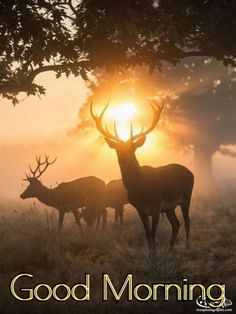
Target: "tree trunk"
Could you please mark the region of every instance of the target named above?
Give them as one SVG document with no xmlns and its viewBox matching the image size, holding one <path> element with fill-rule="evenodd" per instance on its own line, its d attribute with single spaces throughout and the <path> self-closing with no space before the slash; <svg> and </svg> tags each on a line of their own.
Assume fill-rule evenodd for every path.
<svg viewBox="0 0 236 314">
<path fill-rule="evenodd" d="M 212 162 L 212 157 L 215 151 L 216 150 L 209 147 L 199 146 L 195 146 L 194 153 L 195 178 L 197 191 L 202 192 L 211 190 L 211 189 L 213 185 Z"/>
</svg>

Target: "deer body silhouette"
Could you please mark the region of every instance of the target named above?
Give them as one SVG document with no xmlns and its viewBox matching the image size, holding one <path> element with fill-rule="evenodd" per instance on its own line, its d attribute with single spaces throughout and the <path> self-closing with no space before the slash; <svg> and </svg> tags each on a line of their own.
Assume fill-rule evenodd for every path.
<svg viewBox="0 0 236 314">
<path fill-rule="evenodd" d="M 98 226 L 102 215 L 103 217 L 103 227 L 105 226 L 106 220 L 106 211 L 104 205 L 105 186 L 105 182 L 93 176 L 83 177 L 70 182 L 61 183 L 56 188 L 49 188 L 45 186 L 39 181 L 39 177 L 43 174 L 49 165 L 55 163 L 55 159 L 52 163 L 48 161 L 48 157 L 46 157 L 44 162 L 41 162 L 40 157 L 36 159 L 38 164 L 35 170 L 30 169 L 32 176 L 26 175 L 26 180 L 30 183 L 26 190 L 19 196 L 23 199 L 35 197 L 41 202 L 49 206 L 56 208 L 59 212 L 58 232 L 63 227 L 64 216 L 66 212 L 72 212 L 80 228 L 81 228 L 80 219 L 81 219 L 81 215 L 77 209 L 85 207 L 94 212 L 96 208 Z M 45 166 L 43 170 L 40 169 L 41 166 Z"/>
<path fill-rule="evenodd" d="M 116 124 L 114 124 L 114 135 L 109 132 L 108 129 L 103 127 L 102 120 L 104 113 L 108 106 L 108 103 L 99 116 L 94 114 L 92 108 L 92 102 L 90 110 L 92 116 L 95 121 L 97 128 L 104 137 L 109 147 L 116 150 L 117 155 L 123 182 L 128 192 L 128 197 L 129 201 L 136 209 L 143 223 L 150 251 L 155 251 L 155 238 L 160 212 L 165 212 L 168 219 L 172 227 L 172 234 L 169 247 L 171 251 L 174 247 L 180 224 L 175 213 L 175 209 L 178 204 L 181 207 L 184 219 L 186 232 L 186 245 L 189 249 L 189 233 L 190 229 L 189 214 L 189 209 L 194 180 L 192 172 L 182 165 L 172 164 L 155 168 L 148 166 L 140 166 L 135 154 L 136 149 L 144 144 L 147 134 L 152 131 L 158 122 L 164 105 L 156 107 L 156 102 L 151 102 L 152 107 L 154 114 L 152 125 L 145 131 L 142 130 L 139 134 L 133 135 L 132 124 L 131 129 L 130 139 L 126 141 L 121 140 L 118 135 L 116 128 Z M 152 217 L 152 222 L 150 223 L 149 217 Z"/>
<path fill-rule="evenodd" d="M 127 191 L 121 179 L 116 179 L 118 180 L 113 180 L 109 182 L 106 186 L 105 193 L 105 207 L 110 207 L 115 209 L 115 223 L 117 226 L 119 222 L 122 226 L 123 225 L 123 221 L 124 205 L 129 203 L 128 198 Z M 94 225 L 96 220 L 97 214 L 96 210 L 91 211 L 90 208 L 84 207 L 83 208 L 81 212 L 81 218 L 83 218 L 89 227 Z"/>
<path fill-rule="evenodd" d="M 109 182 L 106 186 L 106 205 L 107 207 L 111 207 L 115 209 L 115 221 L 116 225 L 120 223 L 122 225 L 123 225 L 124 215 L 124 205 L 125 205 L 129 203 L 127 191 L 121 179 L 116 179 L 118 180 L 113 180 Z"/>
</svg>

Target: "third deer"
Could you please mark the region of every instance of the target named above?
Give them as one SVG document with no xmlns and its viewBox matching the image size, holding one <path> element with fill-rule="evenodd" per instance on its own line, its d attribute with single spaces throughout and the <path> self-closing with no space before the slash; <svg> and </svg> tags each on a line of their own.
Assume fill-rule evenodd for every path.
<svg viewBox="0 0 236 314">
<path fill-rule="evenodd" d="M 113 180 L 109 182 L 106 186 L 106 207 L 110 207 L 115 209 L 115 224 L 118 225 L 119 223 L 123 226 L 124 218 L 124 205 L 129 204 L 127 191 L 122 181 L 122 179 L 116 179 L 118 180 Z"/>
</svg>

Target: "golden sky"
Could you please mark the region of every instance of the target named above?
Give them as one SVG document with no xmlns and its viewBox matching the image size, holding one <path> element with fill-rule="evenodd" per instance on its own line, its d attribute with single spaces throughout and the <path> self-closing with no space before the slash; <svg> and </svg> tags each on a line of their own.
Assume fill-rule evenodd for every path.
<svg viewBox="0 0 236 314">
<path fill-rule="evenodd" d="M 108 147 L 103 138 L 96 132 L 94 124 L 94 132 L 86 130 L 74 136 L 69 136 L 69 131 L 74 129 L 78 123 L 78 113 L 79 109 L 89 95 L 89 91 L 81 78 L 65 78 L 55 79 L 53 74 L 42 74 L 37 79 L 36 83 L 42 83 L 47 89 L 46 96 L 42 96 L 41 100 L 35 96 L 28 97 L 14 107 L 10 101 L 1 99 L 0 114 L 1 119 L 0 128 L 0 198 L 18 198 L 20 194 L 27 185 L 22 179 L 28 170 L 28 164 L 35 165 L 35 155 L 47 153 L 51 158 L 58 157 L 57 162 L 43 175 L 42 182 L 49 186 L 54 186 L 58 183 L 89 175 L 95 175 L 107 181 L 120 177 L 120 174 L 115 152 Z M 193 168 L 192 156 L 169 151 L 162 148 L 162 136 L 159 129 L 147 137 L 146 144 L 137 151 L 137 157 L 141 164 L 146 164 L 157 166 L 173 162 L 183 163 L 191 169 Z M 227 176 L 236 177 L 235 159 L 223 157 L 218 153 L 214 157 L 214 165 L 215 173 Z M 113 120 L 114 113 L 110 113 Z"/>
<path fill-rule="evenodd" d="M 58 139 L 66 133 L 70 127 L 77 124 L 78 120 L 77 116 L 78 110 L 81 105 L 86 99 L 88 91 L 83 80 L 80 78 L 72 78 L 68 79 L 64 77 L 56 80 L 52 73 L 38 75 L 36 82 L 45 86 L 47 90 L 46 92 L 46 96 L 42 96 L 40 100 L 37 96 L 31 96 L 25 99 L 21 96 L 24 100 L 14 107 L 10 101 L 1 99 L 0 114 L 1 119 L 0 130 L 0 144 L 21 143 L 34 143 L 39 140 Z"/>
<path fill-rule="evenodd" d="M 85 100 L 89 93 L 84 82 L 79 78 L 65 78 L 55 79 L 53 74 L 43 74 L 36 79 L 38 83 L 42 82 L 47 89 L 46 96 L 42 96 L 41 100 L 37 97 L 29 97 L 24 100 L 14 107 L 9 101 L 3 99 L 0 107 L 0 114 L 2 123 L 0 125 L 0 165 L 5 165 L 1 167 L 0 186 L 0 197 L 8 198 L 14 197 L 18 198 L 19 195 L 28 184 L 22 180 L 28 170 L 28 163 L 35 167 L 35 156 L 46 153 L 53 159 L 56 155 L 58 158 L 55 164 L 49 168 L 42 178 L 42 182 L 49 186 L 54 186 L 58 183 L 65 181 L 70 181 L 79 177 L 90 175 L 95 175 L 107 181 L 120 177 L 120 174 L 115 152 L 108 147 L 103 138 L 97 131 L 94 124 L 94 131 L 90 130 L 81 131 L 77 134 L 70 136 L 68 131 L 75 129 L 78 122 L 78 112 L 81 105 Z M 150 140 L 155 137 L 152 133 L 146 142 L 145 146 L 139 149 L 137 155 L 141 163 L 145 162 L 154 165 L 161 165 L 162 163 L 171 162 L 170 158 L 166 158 L 165 153 L 160 146 L 155 148 L 156 153 L 149 154 L 149 151 L 155 143 Z M 110 118 L 113 119 L 116 111 L 110 111 Z M 177 162 L 180 157 L 176 155 L 172 160 Z M 95 111 L 101 109 L 95 104 Z M 150 113 L 146 116 L 151 116 L 151 108 Z"/>
</svg>

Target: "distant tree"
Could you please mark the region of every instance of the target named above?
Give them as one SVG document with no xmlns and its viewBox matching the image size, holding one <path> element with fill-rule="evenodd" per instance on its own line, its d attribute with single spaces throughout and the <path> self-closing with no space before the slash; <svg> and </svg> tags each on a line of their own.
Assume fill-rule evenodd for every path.
<svg viewBox="0 0 236 314">
<path fill-rule="evenodd" d="M 187 126 L 186 130 L 183 134 L 176 132 L 173 129 L 169 132 L 174 136 L 170 136 L 177 145 L 181 148 L 186 148 L 194 151 L 195 166 L 200 176 L 206 180 L 211 180 L 212 176 L 212 157 L 216 152 L 220 152 L 225 155 L 236 157 L 235 153 L 231 148 L 236 142 L 236 110 L 235 101 L 236 97 L 235 78 L 235 73 L 233 69 L 228 69 L 228 73 L 214 62 L 207 67 L 197 65 L 198 73 L 193 72 L 191 79 L 193 85 L 198 85 L 197 87 L 181 92 L 177 102 L 171 107 L 172 113 L 171 118 L 178 123 Z M 203 73 L 200 77 L 201 69 Z M 207 68 L 209 73 L 205 72 Z M 212 79 L 213 72 L 215 74 Z"/>
<path fill-rule="evenodd" d="M 143 65 L 147 65 L 150 70 L 161 69 L 164 60 L 174 64 L 184 58 L 192 56 L 206 56 L 214 58 L 222 62 L 226 65 L 235 65 L 236 47 L 234 38 L 236 27 L 234 12 L 236 11 L 236 2 L 232 0 L 189 0 L 185 1 L 163 0 L 122 0 L 118 1 L 102 0 L 27 0 L 23 1 L 13 0 L 0 0 L 0 94 L 4 97 L 11 98 L 15 104 L 18 92 L 24 92 L 28 95 L 43 94 L 45 91 L 44 87 L 36 84 L 34 79 L 37 75 L 46 71 L 55 71 L 57 77 L 64 73 L 68 75 L 80 75 L 87 80 L 87 74 L 99 67 L 109 71 Z"/>
</svg>

